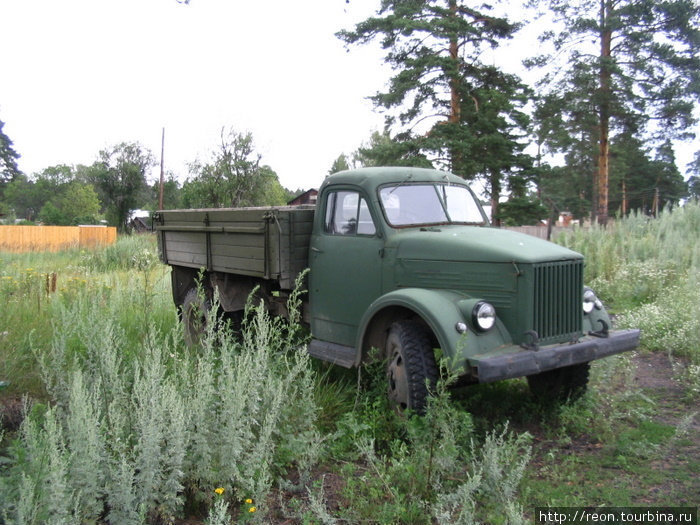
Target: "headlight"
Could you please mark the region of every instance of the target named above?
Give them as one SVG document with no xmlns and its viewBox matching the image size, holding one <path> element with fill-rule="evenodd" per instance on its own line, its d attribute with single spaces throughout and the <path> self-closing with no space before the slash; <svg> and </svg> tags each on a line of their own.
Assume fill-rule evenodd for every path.
<svg viewBox="0 0 700 525">
<path fill-rule="evenodd" d="M 494 326 L 496 319 L 496 312 L 494 307 L 490 304 L 486 302 L 477 302 L 472 311 L 472 320 L 475 327 L 479 330 L 484 332 L 489 330 Z"/>
<path fill-rule="evenodd" d="M 594 308 L 598 309 L 602 309 L 602 303 L 595 294 L 591 288 L 585 288 L 583 296 L 583 310 L 586 315 L 592 312 Z"/>
</svg>

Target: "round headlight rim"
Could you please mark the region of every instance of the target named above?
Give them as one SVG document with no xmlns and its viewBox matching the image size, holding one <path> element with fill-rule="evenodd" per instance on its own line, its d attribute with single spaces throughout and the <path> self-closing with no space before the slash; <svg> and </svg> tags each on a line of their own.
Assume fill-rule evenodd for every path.
<svg viewBox="0 0 700 525">
<path fill-rule="evenodd" d="M 593 290 L 589 287 L 585 287 L 582 299 L 582 307 L 584 314 L 588 315 L 595 309 L 602 310 L 602 303 Z"/>
<path fill-rule="evenodd" d="M 496 309 L 492 304 L 485 301 L 478 301 L 474 306 L 472 310 L 472 324 L 476 330 L 483 333 L 492 330 L 496 323 Z M 484 313 L 483 309 L 490 310 L 490 316 L 479 315 Z M 490 318 L 490 324 L 482 325 L 482 321 Z"/>
</svg>

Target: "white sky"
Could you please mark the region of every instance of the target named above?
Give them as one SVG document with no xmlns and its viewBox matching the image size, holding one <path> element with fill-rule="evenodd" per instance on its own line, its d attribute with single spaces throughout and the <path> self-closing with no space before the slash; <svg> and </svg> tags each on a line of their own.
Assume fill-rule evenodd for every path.
<svg viewBox="0 0 700 525">
<path fill-rule="evenodd" d="M 366 98 L 383 88 L 391 72 L 383 63 L 377 45 L 354 46 L 348 53 L 334 33 L 374 14 L 380 0 L 266 0 L 192 0 L 189 6 L 170 0 L 0 0 L 0 48 L 2 55 L 0 79 L 0 118 L 19 155 L 19 168 L 30 175 L 54 164 L 92 164 L 99 151 L 123 141 L 139 141 L 160 158 L 161 132 L 165 126 L 165 166 L 182 180 L 188 175 L 187 164 L 198 158 L 206 161 L 217 146 L 222 126 L 252 132 L 263 161 L 278 173 L 282 185 L 290 189 L 318 187 L 338 155 L 356 150 L 375 131 L 383 128 L 383 118 Z M 515 47 L 499 55 L 518 65 L 520 57 L 536 50 L 517 39 Z M 679 167 L 683 173 L 695 150 L 689 144 L 677 151 Z M 160 168 L 153 168 L 151 180 L 156 180 Z"/>
<path fill-rule="evenodd" d="M 140 141 L 160 159 L 161 133 L 165 126 L 165 167 L 183 179 L 187 176 L 187 164 L 198 157 L 205 161 L 218 144 L 222 125 L 252 132 L 258 151 L 279 176 L 282 184 L 290 189 L 318 187 L 339 154 L 353 151 L 384 123 L 366 97 L 381 89 L 389 72 L 383 66 L 377 48 L 359 47 L 348 53 L 334 34 L 373 14 L 378 2 L 371 0 L 342 0 L 268 1 L 192 0 L 188 6 L 169 0 L 0 0 L 0 48 L 3 57 L 0 78 L 0 119 L 21 158 L 18 166 L 26 173 L 34 173 L 54 164 L 92 164 L 99 151 L 123 141 Z"/>
</svg>

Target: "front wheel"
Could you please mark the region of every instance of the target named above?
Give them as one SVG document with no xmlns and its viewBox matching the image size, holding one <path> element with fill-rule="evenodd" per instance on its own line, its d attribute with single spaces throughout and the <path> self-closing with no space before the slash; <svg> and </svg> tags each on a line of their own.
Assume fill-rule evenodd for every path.
<svg viewBox="0 0 700 525">
<path fill-rule="evenodd" d="M 527 376 L 528 385 L 532 393 L 541 400 L 546 401 L 564 402 L 570 400 L 575 400 L 581 397 L 585 393 L 589 378 L 590 363 L 586 362 L 543 372 L 533 375 Z"/>
<path fill-rule="evenodd" d="M 392 324 L 386 341 L 388 396 L 391 403 L 400 413 L 410 409 L 419 414 L 423 414 L 427 405 L 427 400 L 438 379 L 438 370 L 428 332 L 419 324 L 408 321 L 400 321 Z"/>
</svg>

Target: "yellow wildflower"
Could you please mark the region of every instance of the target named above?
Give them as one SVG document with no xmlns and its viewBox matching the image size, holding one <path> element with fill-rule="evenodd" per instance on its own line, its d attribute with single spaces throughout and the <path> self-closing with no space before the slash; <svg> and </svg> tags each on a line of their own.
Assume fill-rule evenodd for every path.
<svg viewBox="0 0 700 525">
<path fill-rule="evenodd" d="M 245 500 L 245 503 L 248 504 L 252 504 L 253 502 L 253 500 L 249 498 Z"/>
<path fill-rule="evenodd" d="M 223 487 L 219 487 L 214 490 L 214 491 L 216 494 L 221 495 L 224 493 L 225 489 Z"/>
<path fill-rule="evenodd" d="M 255 508 L 257 507 L 253 506 L 249 508 L 249 513 L 255 513 L 257 509 Z"/>
</svg>

